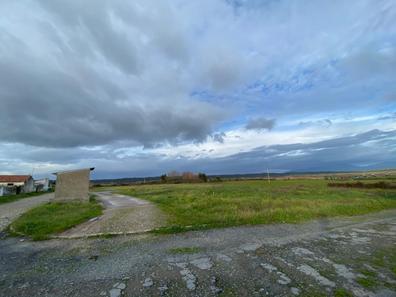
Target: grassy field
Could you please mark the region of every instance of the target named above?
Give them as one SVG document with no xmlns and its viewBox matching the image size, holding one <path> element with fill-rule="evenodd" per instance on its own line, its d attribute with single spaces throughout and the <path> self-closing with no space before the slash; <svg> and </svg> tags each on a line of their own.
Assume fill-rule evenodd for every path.
<svg viewBox="0 0 396 297">
<path fill-rule="evenodd" d="M 142 185 L 118 187 L 112 187 L 111 190 L 151 201 L 158 205 L 169 216 L 168 227 L 163 229 L 162 232 L 171 232 L 240 225 L 278 223 L 295 223 L 317 218 L 357 215 L 396 207 L 396 190 L 341 188 L 327 186 L 327 180 L 278 180 L 269 182 L 261 180 L 254 181 L 235 181 L 216 183 Z"/>
<path fill-rule="evenodd" d="M 11 202 L 26 198 L 28 198 L 45 194 L 51 192 L 33 192 L 29 193 L 23 193 L 16 195 L 5 195 L 0 197 L 0 204 L 8 203 Z"/>
<path fill-rule="evenodd" d="M 33 240 L 40 240 L 47 239 L 49 235 L 63 231 L 81 223 L 91 218 L 98 216 L 102 214 L 102 207 L 95 200 L 88 202 L 51 203 L 45 204 L 32 209 L 22 215 L 11 224 L 9 228 L 11 234 L 17 235 L 22 234 L 31 236 Z"/>
</svg>

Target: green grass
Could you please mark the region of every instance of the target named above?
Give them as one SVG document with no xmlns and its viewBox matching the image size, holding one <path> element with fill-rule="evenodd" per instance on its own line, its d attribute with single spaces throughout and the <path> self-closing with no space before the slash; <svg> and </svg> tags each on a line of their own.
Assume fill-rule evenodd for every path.
<svg viewBox="0 0 396 297">
<path fill-rule="evenodd" d="M 172 248 L 168 250 L 169 253 L 174 254 L 190 254 L 199 253 L 202 249 L 199 247 L 180 247 L 178 248 Z"/>
<path fill-rule="evenodd" d="M 372 271 L 367 269 L 363 269 L 359 271 L 359 272 L 368 277 L 376 277 L 377 273 L 374 271 Z"/>
<path fill-rule="evenodd" d="M 2 204 L 16 201 L 21 199 L 33 197 L 45 194 L 50 192 L 33 192 L 29 193 L 23 193 L 15 195 L 10 195 L 0 196 L 0 204 Z"/>
<path fill-rule="evenodd" d="M 379 274 L 386 275 L 388 279 L 392 279 L 396 274 L 394 276 L 393 274 L 396 267 L 396 250 L 391 242 L 384 242 L 376 248 L 374 252 L 367 255 L 360 255 L 356 258 L 352 259 L 357 266 L 356 270 L 361 276 L 357 279 L 358 283 L 364 287 L 369 288 L 378 287 L 387 287 L 391 289 L 391 290 L 395 290 L 396 288 L 395 284 L 390 283 L 385 279 L 381 276 L 379 278 Z M 338 261 L 346 261 L 350 258 L 342 258 Z"/>
<path fill-rule="evenodd" d="M 50 235 L 61 232 L 94 217 L 102 214 L 102 207 L 95 200 L 90 202 L 80 202 L 58 203 L 48 203 L 32 209 L 25 213 L 13 222 L 9 227 L 11 234 L 17 235 L 21 234 L 31 236 L 33 240 L 41 240 L 48 239 Z"/>
<path fill-rule="evenodd" d="M 356 279 L 357 283 L 358 283 L 362 286 L 366 288 L 370 289 L 376 286 L 377 284 L 376 280 L 374 278 L 370 277 L 365 278 L 361 277 Z"/>
<path fill-rule="evenodd" d="M 347 289 L 341 288 L 337 288 L 339 289 L 336 289 L 334 293 L 334 297 L 353 297 L 353 294 L 346 290 Z"/>
<path fill-rule="evenodd" d="M 372 264 L 377 267 L 382 268 L 384 268 L 389 269 L 396 277 L 396 249 L 392 249 L 390 250 L 380 250 L 375 252 L 372 256 Z"/>
<path fill-rule="evenodd" d="M 168 225 L 156 232 L 171 233 L 192 230 L 241 225 L 279 223 L 295 223 L 318 218 L 359 215 L 391 208 L 396 208 L 396 190 L 369 189 L 337 188 L 328 187 L 326 180 L 278 180 L 270 182 L 259 180 L 254 181 L 234 181 L 218 183 L 186 184 L 167 184 L 114 187 L 105 189 L 155 202 L 168 216 Z"/>
</svg>

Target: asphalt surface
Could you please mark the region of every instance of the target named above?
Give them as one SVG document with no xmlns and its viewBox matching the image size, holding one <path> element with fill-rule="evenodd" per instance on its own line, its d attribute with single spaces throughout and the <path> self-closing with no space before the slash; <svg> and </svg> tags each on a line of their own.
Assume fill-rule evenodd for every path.
<svg viewBox="0 0 396 297">
<path fill-rule="evenodd" d="M 171 235 L 157 235 L 121 236 L 110 238 L 55 240 L 40 242 L 22 241 L 17 238 L 5 238 L 0 241 L 0 296 L 109 296 L 113 297 L 124 296 L 396 296 L 395 262 L 396 258 L 396 209 L 370 215 L 340 219 L 319 220 L 297 225 L 288 224 L 220 229 Z"/>
</svg>

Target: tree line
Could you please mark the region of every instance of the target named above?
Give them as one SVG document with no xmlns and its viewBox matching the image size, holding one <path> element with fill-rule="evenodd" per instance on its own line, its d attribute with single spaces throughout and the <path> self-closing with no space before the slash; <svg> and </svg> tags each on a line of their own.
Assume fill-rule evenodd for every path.
<svg viewBox="0 0 396 297">
<path fill-rule="evenodd" d="M 166 174 L 161 175 L 160 178 L 161 182 L 166 183 L 182 183 L 207 182 L 208 180 L 207 175 L 204 173 L 196 173 L 188 171 L 186 172 L 171 171 Z"/>
</svg>

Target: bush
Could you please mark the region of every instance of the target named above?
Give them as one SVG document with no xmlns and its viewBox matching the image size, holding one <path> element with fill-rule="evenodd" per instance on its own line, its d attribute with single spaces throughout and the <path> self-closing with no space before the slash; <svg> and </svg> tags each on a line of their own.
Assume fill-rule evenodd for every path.
<svg viewBox="0 0 396 297">
<path fill-rule="evenodd" d="M 198 173 L 198 177 L 201 181 L 206 182 L 207 182 L 207 177 L 205 173 Z"/>
<path fill-rule="evenodd" d="M 360 182 L 348 183 L 350 182 L 344 183 L 328 183 L 328 186 L 331 187 L 337 187 L 356 188 L 375 189 L 396 189 L 396 185 L 391 183 L 383 182 L 385 181 L 379 181 L 381 182 L 371 183 L 364 183 Z"/>
</svg>

